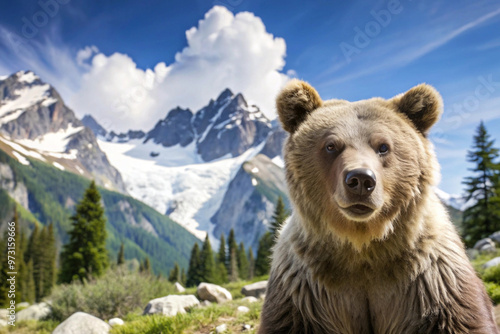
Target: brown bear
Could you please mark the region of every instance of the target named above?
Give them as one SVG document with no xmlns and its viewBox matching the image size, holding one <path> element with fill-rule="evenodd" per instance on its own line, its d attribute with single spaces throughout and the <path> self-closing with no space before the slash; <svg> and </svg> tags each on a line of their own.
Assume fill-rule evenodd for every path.
<svg viewBox="0 0 500 334">
<path fill-rule="evenodd" d="M 442 111 L 442 100 L 438 92 L 429 85 L 422 84 L 388 100 L 376 98 L 354 102 L 339 100 L 322 101 L 317 92 L 305 82 L 293 79 L 277 97 L 277 109 L 282 126 L 289 134 L 284 149 L 287 182 L 294 212 L 280 232 L 273 254 L 272 265 L 259 333 L 328 333 L 349 334 L 380 333 L 384 334 L 433 333 L 498 333 L 493 314 L 492 304 L 464 251 L 464 247 L 442 204 L 433 191 L 439 176 L 438 164 L 427 136 L 431 127 L 439 118 Z"/>
</svg>

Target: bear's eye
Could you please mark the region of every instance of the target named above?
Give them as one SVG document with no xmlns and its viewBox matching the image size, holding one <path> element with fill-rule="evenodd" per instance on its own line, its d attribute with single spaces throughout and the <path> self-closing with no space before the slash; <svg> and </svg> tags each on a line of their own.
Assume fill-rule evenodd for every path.
<svg viewBox="0 0 500 334">
<path fill-rule="evenodd" d="M 336 152 L 336 148 L 335 144 L 331 143 L 330 143 L 326 145 L 326 151 L 330 153 Z"/>
<path fill-rule="evenodd" d="M 389 150 L 389 148 L 387 144 L 384 144 L 380 145 L 378 152 L 381 154 L 386 154 Z"/>
</svg>

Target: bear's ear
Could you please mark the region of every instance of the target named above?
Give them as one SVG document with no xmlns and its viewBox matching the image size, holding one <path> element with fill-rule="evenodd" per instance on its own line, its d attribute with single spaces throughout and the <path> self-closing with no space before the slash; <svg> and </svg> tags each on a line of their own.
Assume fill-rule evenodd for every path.
<svg viewBox="0 0 500 334">
<path fill-rule="evenodd" d="M 296 79 L 293 79 L 287 83 L 277 97 L 276 104 L 279 118 L 282 124 L 282 126 L 287 132 L 291 133 L 295 132 L 299 125 L 305 120 L 306 116 L 314 110 L 323 105 L 323 102 L 316 90 L 307 83 Z"/>
<path fill-rule="evenodd" d="M 426 135 L 433 124 L 437 122 L 442 114 L 443 104 L 441 95 L 431 86 L 426 84 L 421 84 L 412 88 L 405 93 L 394 97 L 391 101 L 395 104 L 398 111 L 406 115 L 413 123 L 422 134 Z"/>
</svg>

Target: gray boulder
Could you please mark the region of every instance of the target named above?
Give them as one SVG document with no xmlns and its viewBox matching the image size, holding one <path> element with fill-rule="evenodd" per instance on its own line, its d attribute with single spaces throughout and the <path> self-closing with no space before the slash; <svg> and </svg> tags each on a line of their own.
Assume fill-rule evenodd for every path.
<svg viewBox="0 0 500 334">
<path fill-rule="evenodd" d="M 146 307 L 142 315 L 163 314 L 169 316 L 174 316 L 179 313 L 183 314 L 186 313 L 186 309 L 189 308 L 200 305 L 199 300 L 193 295 L 171 295 L 159 298 L 151 300 Z"/>
<path fill-rule="evenodd" d="M 237 308 L 237 312 L 240 313 L 247 313 L 251 310 L 248 307 L 244 306 L 238 306 Z"/>
<path fill-rule="evenodd" d="M 498 232 L 495 232 L 488 237 L 493 240 L 495 242 L 500 243 L 500 231 L 496 231 Z"/>
<path fill-rule="evenodd" d="M 216 333 L 223 333 L 227 331 L 227 325 L 225 324 L 223 324 L 216 327 Z"/>
<path fill-rule="evenodd" d="M 248 297 L 249 296 L 255 297 L 258 298 L 262 296 L 260 295 L 265 295 L 268 281 L 261 281 L 248 285 L 244 286 L 241 291 L 242 294 Z"/>
<path fill-rule="evenodd" d="M 484 264 L 483 267 L 484 268 L 494 267 L 500 265 L 500 257 L 496 257 L 489 261 Z"/>
<path fill-rule="evenodd" d="M 39 320 L 46 317 L 47 316 L 51 313 L 51 309 L 50 305 L 44 302 L 40 302 L 42 303 L 35 304 L 24 309 L 20 311 L 16 314 L 16 320 L 20 321 L 23 320 Z"/>
<path fill-rule="evenodd" d="M 207 300 L 211 302 L 223 303 L 227 301 L 232 300 L 232 296 L 230 292 L 224 288 L 214 284 L 206 283 L 200 283 L 197 289 L 197 293 L 199 297 L 203 300 Z"/>
<path fill-rule="evenodd" d="M 480 251 L 494 251 L 495 249 L 495 244 L 492 239 L 488 238 L 484 238 L 476 242 L 476 243 L 473 248 Z"/>
<path fill-rule="evenodd" d="M 257 302 L 258 300 L 257 298 L 252 296 L 247 296 L 249 297 L 245 297 L 241 299 L 242 302 L 251 303 Z"/>
<path fill-rule="evenodd" d="M 55 329 L 52 334 L 106 334 L 110 332 L 111 326 L 102 320 L 89 314 L 82 312 L 76 312 L 58 326 Z"/>
<path fill-rule="evenodd" d="M 118 318 L 113 318 L 108 321 L 108 322 L 111 327 L 114 327 L 124 325 L 124 321 L 122 319 Z"/>
</svg>

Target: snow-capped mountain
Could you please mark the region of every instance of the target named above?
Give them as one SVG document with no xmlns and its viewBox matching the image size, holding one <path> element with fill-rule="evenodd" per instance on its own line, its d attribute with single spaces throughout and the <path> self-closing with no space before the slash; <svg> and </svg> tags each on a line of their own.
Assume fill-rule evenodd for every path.
<svg viewBox="0 0 500 334">
<path fill-rule="evenodd" d="M 218 97 L 196 112 L 178 107 L 172 110 L 149 131 L 143 136 L 134 131 L 121 134 L 99 136 L 99 145 L 106 153 L 111 162 L 120 172 L 131 195 L 153 207 L 160 212 L 168 215 L 200 238 L 209 232 L 216 245 L 221 233 L 228 234 L 232 227 L 237 233 L 237 240 L 255 248 L 272 215 L 277 197 L 285 194 L 284 178 L 280 167 L 282 142 L 287 135 L 278 127 L 272 127 L 271 123 L 256 106 L 248 105 L 242 94 L 235 94 L 226 88 Z M 273 172 L 262 171 L 258 177 L 251 176 L 259 167 L 248 169 L 251 164 L 273 166 Z M 102 127 L 94 120 L 92 126 L 100 131 Z M 281 184 L 262 188 L 268 182 Z"/>
<path fill-rule="evenodd" d="M 230 90 L 226 88 L 215 101 L 211 100 L 209 104 L 194 114 L 188 109 L 176 108 L 170 111 L 164 119 L 158 122 L 152 130 L 147 133 L 146 142 L 152 141 L 165 147 L 171 147 L 177 145 L 185 147 L 194 142 L 197 152 L 206 163 L 228 155 L 236 157 L 265 140 L 271 129 L 270 122 L 257 107 L 248 105 L 242 94 L 234 95 Z"/>
<path fill-rule="evenodd" d="M 9 151 L 23 164 L 29 164 L 27 157 L 41 160 L 52 164 L 60 169 L 72 171 L 90 178 L 94 178 L 100 184 L 108 188 L 125 192 L 125 186 L 119 172 L 110 165 L 105 154 L 100 150 L 95 136 L 91 129 L 84 126 L 71 109 L 67 107 L 58 92 L 51 86 L 45 83 L 31 71 L 20 71 L 0 81 L 0 141 L 9 147 Z"/>
<path fill-rule="evenodd" d="M 467 202 L 466 202 L 464 197 L 460 195 L 455 195 L 449 194 L 442 190 L 438 188 L 434 188 L 437 195 L 441 200 L 446 205 L 461 211 L 463 211 L 468 207 L 469 207 L 471 203 Z"/>
</svg>

